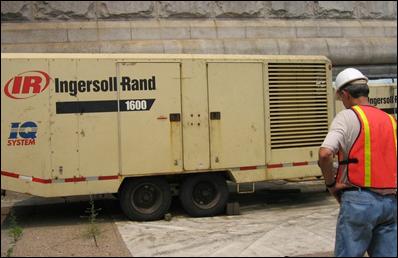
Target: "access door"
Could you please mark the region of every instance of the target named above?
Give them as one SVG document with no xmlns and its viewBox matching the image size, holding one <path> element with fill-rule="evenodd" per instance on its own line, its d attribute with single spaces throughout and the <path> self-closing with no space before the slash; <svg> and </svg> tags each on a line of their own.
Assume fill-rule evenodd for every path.
<svg viewBox="0 0 398 258">
<path fill-rule="evenodd" d="M 134 174 L 135 175 L 182 171 L 183 166 L 182 161 L 182 139 L 181 114 L 180 69 L 180 63 L 118 63 L 117 67 L 119 84 L 119 137 L 121 152 L 120 160 L 122 175 Z"/>
<path fill-rule="evenodd" d="M 264 116 L 263 72 L 263 67 L 262 63 L 209 63 L 207 67 L 209 100 L 210 138 L 211 168 L 230 168 L 248 166 L 255 166 L 265 164 L 265 147 Z"/>
</svg>

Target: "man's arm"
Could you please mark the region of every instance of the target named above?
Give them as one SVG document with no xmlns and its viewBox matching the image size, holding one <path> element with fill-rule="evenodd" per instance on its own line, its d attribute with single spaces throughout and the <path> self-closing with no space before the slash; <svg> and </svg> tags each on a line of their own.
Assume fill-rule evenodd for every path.
<svg viewBox="0 0 398 258">
<path fill-rule="evenodd" d="M 319 151 L 319 166 L 321 169 L 325 182 L 326 185 L 331 185 L 335 180 L 335 174 L 333 166 L 333 158 L 334 154 L 333 154 L 332 150 L 331 150 L 327 148 L 321 147 Z"/>
<path fill-rule="evenodd" d="M 331 187 L 327 187 L 327 188 L 331 195 L 333 195 L 340 204 L 341 198 L 340 191 L 345 188 L 345 185 L 341 183 L 337 182 L 335 182 L 335 170 L 333 164 L 333 159 L 334 155 L 333 151 L 327 148 L 323 147 L 321 147 L 319 151 L 319 159 L 318 163 L 324 177 L 325 183 L 327 185 L 332 185 Z"/>
</svg>

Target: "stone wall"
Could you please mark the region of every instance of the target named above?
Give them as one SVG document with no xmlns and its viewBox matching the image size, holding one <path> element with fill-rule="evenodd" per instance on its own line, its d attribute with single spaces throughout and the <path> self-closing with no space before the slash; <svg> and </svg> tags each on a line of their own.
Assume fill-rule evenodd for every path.
<svg viewBox="0 0 398 258">
<path fill-rule="evenodd" d="M 397 2 L 393 1 L 135 1 L 20 1 L 1 1 L 1 21 L 26 22 L 56 20 L 62 21 L 69 20 L 115 20 L 138 19 L 202 18 L 206 19 L 233 18 L 290 18 L 301 19 L 305 18 L 318 19 L 397 19 Z"/>
<path fill-rule="evenodd" d="M 253 54 L 324 55 L 331 59 L 335 66 L 366 66 L 377 67 L 369 73 L 396 75 L 397 43 L 397 3 L 393 1 L 347 1 L 343 2 L 327 1 L 303 1 L 299 2 L 285 1 L 201 1 L 197 2 L 151 1 L 147 2 L 115 1 L 25 1 L 21 2 L 1 1 L 1 52 L 57 52 L 114 53 L 176 53 Z"/>
</svg>

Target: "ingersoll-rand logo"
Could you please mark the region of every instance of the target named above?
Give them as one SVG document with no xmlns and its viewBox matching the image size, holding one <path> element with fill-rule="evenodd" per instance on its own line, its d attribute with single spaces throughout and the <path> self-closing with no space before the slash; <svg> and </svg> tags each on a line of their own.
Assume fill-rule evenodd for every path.
<svg viewBox="0 0 398 258">
<path fill-rule="evenodd" d="M 8 80 L 4 87 L 4 93 L 9 97 L 13 99 L 25 99 L 33 97 L 42 92 L 46 90 L 49 85 L 50 81 L 50 76 L 46 72 L 40 71 L 26 71 L 15 76 Z"/>
<path fill-rule="evenodd" d="M 63 78 L 59 78 L 55 75 L 52 77 L 44 71 L 33 70 L 23 72 L 9 79 L 4 86 L 4 92 L 7 97 L 18 100 L 31 98 L 43 92 L 49 87 L 50 81 L 54 82 L 51 87 L 54 87 L 52 94 L 63 94 L 75 97 L 79 94 L 89 94 L 94 96 L 97 92 L 138 91 L 157 91 L 156 76 L 152 75 L 146 78 L 123 76 L 119 78 L 114 76 L 106 78 L 90 78 L 81 80 L 68 80 Z M 56 110 L 56 114 L 86 113 L 109 112 L 144 111 L 149 111 L 154 103 L 156 98 L 138 99 L 123 99 L 119 100 L 111 99 L 107 100 L 75 101 L 57 101 L 55 104 Z"/>
</svg>

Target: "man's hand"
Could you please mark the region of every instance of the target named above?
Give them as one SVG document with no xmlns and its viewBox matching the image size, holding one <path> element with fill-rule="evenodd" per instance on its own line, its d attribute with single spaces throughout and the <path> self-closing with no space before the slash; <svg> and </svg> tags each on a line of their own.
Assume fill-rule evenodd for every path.
<svg viewBox="0 0 398 258">
<path fill-rule="evenodd" d="M 335 198 L 340 205 L 341 199 L 341 190 L 347 187 L 345 186 L 347 185 L 340 183 L 336 182 L 336 185 L 334 187 L 328 188 L 327 188 L 330 194 L 335 197 Z"/>
</svg>

